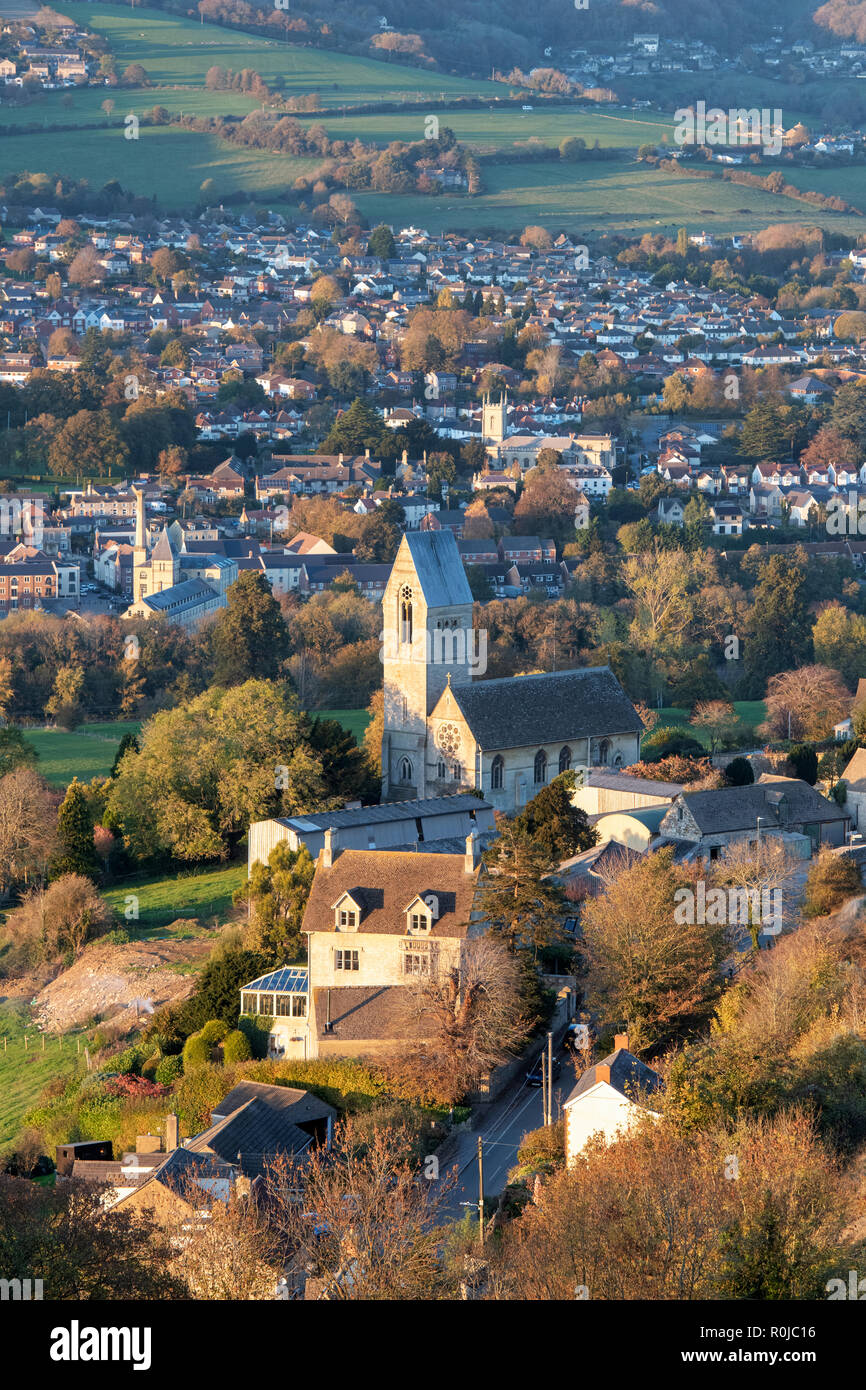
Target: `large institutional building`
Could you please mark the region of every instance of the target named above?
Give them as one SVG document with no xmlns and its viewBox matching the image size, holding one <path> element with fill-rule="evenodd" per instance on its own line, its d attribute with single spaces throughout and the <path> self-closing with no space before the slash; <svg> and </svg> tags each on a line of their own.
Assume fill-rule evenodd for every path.
<svg viewBox="0 0 866 1390">
<path fill-rule="evenodd" d="M 384 719 L 382 753 L 382 802 L 431 797 L 474 787 L 497 809 L 510 813 L 526 804 L 545 784 L 566 769 L 597 766 L 624 767 L 639 759 L 640 718 L 608 666 L 485 681 L 477 679 L 485 667 L 483 633 L 473 632 L 473 600 L 452 532 L 408 532 L 402 539 L 383 599 Z"/>
<path fill-rule="evenodd" d="M 152 550 L 148 552 L 143 490 L 133 488 L 136 501 L 136 525 L 133 556 L 133 601 L 123 614 L 124 618 L 165 616 L 171 621 L 186 627 L 194 627 L 211 613 L 226 606 L 226 590 L 238 577 L 238 564 L 224 556 L 186 553 L 184 532 L 176 521 L 163 528 Z"/>
</svg>

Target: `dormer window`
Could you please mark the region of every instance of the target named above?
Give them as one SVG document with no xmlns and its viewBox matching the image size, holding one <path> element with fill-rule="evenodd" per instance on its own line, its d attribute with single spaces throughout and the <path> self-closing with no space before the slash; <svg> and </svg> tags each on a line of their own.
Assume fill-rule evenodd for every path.
<svg viewBox="0 0 866 1390">
<path fill-rule="evenodd" d="M 406 909 L 406 926 L 407 934 L 413 936 L 428 935 L 438 914 L 438 905 L 434 894 L 426 895 L 426 899 L 419 896 L 414 898 L 408 905 Z"/>
<path fill-rule="evenodd" d="M 356 931 L 360 925 L 361 906 L 348 892 L 344 892 L 341 896 L 332 906 L 334 914 L 334 926 L 337 931 Z"/>
</svg>

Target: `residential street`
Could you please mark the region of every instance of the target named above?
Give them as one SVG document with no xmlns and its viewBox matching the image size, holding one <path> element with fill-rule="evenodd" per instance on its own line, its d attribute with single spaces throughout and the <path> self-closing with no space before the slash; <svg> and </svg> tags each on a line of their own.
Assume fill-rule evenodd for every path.
<svg viewBox="0 0 866 1390">
<path fill-rule="evenodd" d="M 543 1124 L 541 1087 L 528 1087 L 521 1072 L 512 1086 L 490 1109 L 490 1113 L 482 1118 L 481 1128 L 469 1130 L 458 1136 L 457 1157 L 448 1162 L 441 1176 L 457 1168 L 457 1184 L 446 1207 L 447 1214 L 456 1218 L 462 1215 L 464 1203 L 477 1204 L 478 1198 L 478 1171 L 477 1152 L 479 1135 L 483 1142 L 484 1189 L 486 1198 L 497 1196 L 504 1186 L 509 1172 L 516 1162 L 517 1152 L 524 1135 Z M 576 1079 L 573 1058 L 560 1048 L 557 1053 L 562 1061 L 562 1069 L 554 1087 L 554 1118 L 560 1117 L 562 1104 L 574 1086 Z"/>
</svg>

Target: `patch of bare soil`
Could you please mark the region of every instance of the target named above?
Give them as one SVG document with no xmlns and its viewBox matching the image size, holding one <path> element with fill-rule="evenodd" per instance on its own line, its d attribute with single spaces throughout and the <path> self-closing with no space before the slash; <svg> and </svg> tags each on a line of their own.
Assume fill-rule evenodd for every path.
<svg viewBox="0 0 866 1390">
<path fill-rule="evenodd" d="M 182 940 L 170 939 L 135 942 L 119 945 L 92 943 L 72 966 L 42 988 L 36 996 L 33 1008 L 33 1018 L 43 1030 L 50 1033 L 62 1033 L 87 1024 L 95 1017 L 132 1029 L 165 1004 L 182 1001 L 192 993 L 196 978 L 194 973 L 181 971 L 177 967 L 203 961 L 213 950 L 213 937 Z"/>
</svg>

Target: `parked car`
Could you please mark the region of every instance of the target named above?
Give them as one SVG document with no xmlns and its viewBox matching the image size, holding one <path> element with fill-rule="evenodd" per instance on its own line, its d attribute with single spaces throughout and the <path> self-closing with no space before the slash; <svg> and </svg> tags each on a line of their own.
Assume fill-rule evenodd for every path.
<svg viewBox="0 0 866 1390">
<path fill-rule="evenodd" d="M 526 1083 L 530 1086 L 542 1086 L 542 1057 L 540 1056 L 531 1070 L 526 1075 Z M 552 1061 L 552 1065 L 553 1079 L 556 1080 L 561 1072 L 561 1061 L 559 1057 L 554 1055 Z"/>
</svg>

